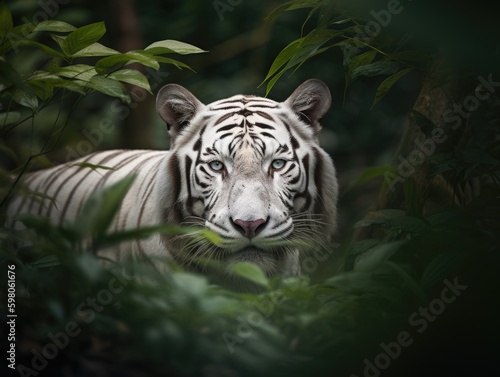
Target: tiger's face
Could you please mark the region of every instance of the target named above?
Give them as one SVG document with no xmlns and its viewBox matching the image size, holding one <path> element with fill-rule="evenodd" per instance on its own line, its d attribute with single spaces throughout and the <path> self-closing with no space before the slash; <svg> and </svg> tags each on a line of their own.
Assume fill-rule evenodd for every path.
<svg viewBox="0 0 500 377">
<path fill-rule="evenodd" d="M 172 145 L 165 181 L 176 176 L 180 181 L 169 188 L 166 181 L 162 203 L 165 222 L 202 225 L 221 236 L 222 244 L 214 245 L 205 240 L 181 242 L 169 239 L 182 261 L 198 258 L 217 259 L 229 265 L 241 261 L 253 261 L 270 275 L 281 273 L 295 275 L 300 272 L 298 242 L 318 247 L 328 240 L 335 227 L 337 186 L 333 164 L 330 158 L 318 145 L 319 120 L 330 105 L 330 93 L 321 81 L 310 80 L 297 89 L 288 100 L 282 103 L 259 97 L 239 95 L 204 106 L 187 90 L 176 85 L 168 85 L 160 91 L 157 104 L 159 113 L 169 126 Z"/>
</svg>

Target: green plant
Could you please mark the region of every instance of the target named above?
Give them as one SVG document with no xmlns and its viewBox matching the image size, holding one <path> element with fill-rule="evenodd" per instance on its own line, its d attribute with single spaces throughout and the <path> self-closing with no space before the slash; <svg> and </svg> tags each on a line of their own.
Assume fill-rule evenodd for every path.
<svg viewBox="0 0 500 377">
<path fill-rule="evenodd" d="M 42 158 L 57 145 L 74 111 L 83 98 L 95 92 L 99 92 L 126 102 L 132 101 L 130 95 L 133 87 L 141 88 L 152 94 L 148 80 L 140 68 L 147 67 L 154 70 L 160 69 L 160 63 L 174 66 L 180 69 L 189 68 L 185 63 L 163 55 L 178 54 L 183 55 L 201 53 L 205 51 L 189 44 L 173 40 L 164 40 L 155 42 L 143 49 L 122 53 L 107 47 L 98 42 L 106 32 L 105 23 L 99 22 L 77 28 L 65 22 L 54 20 L 43 21 L 37 24 L 30 22 L 14 26 L 11 14 L 5 3 L 0 3 L 0 85 L 0 137 L 4 138 L 21 126 L 31 123 L 33 135 L 39 126 L 35 121 L 40 113 L 46 108 L 58 106 L 57 115 L 44 140 L 38 149 L 32 145 L 27 150 L 15 151 L 3 142 L 0 145 L 2 152 L 12 158 L 20 168 L 16 183 L 34 160 L 47 164 Z M 38 50 L 40 54 L 36 62 L 37 68 L 28 67 L 26 71 L 19 71 L 10 57 L 30 56 L 33 50 Z M 2 188 L 2 207 L 11 193 L 6 183 Z M 69 113 L 65 114 L 62 107 L 68 103 L 70 107 Z M 3 180 L 7 180 L 7 172 L 1 170 L 0 175 Z M 71 93 L 77 94 L 76 99 Z"/>
</svg>

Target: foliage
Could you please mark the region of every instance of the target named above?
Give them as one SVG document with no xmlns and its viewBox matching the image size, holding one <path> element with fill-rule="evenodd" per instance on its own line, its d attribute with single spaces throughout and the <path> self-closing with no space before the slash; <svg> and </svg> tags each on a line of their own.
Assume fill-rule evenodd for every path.
<svg viewBox="0 0 500 377">
<path fill-rule="evenodd" d="M 179 68 L 189 68 L 185 63 L 160 55 L 176 53 L 182 55 L 204 52 L 200 49 L 188 44 L 172 40 L 157 41 L 144 49 L 121 53 L 103 45 L 98 42 L 107 31 L 103 22 L 96 23 L 77 28 L 65 22 L 54 20 L 43 21 L 37 24 L 29 23 L 13 26 L 12 18 L 6 6 L 2 3 L 0 7 L 0 22 L 4 26 L 0 32 L 0 54 L 3 55 L 12 51 L 18 53 L 21 48 L 29 47 L 41 50 L 49 59 L 46 70 L 39 69 L 34 72 L 20 73 L 7 62 L 2 61 L 2 96 L 6 98 L 10 96 L 13 102 L 36 113 L 44 103 L 54 98 L 54 88 L 65 89 L 82 94 L 89 94 L 96 91 L 130 102 L 130 97 L 124 83 L 132 84 L 151 92 L 147 78 L 137 69 L 123 68 L 135 63 L 158 70 L 161 63 L 171 64 Z M 56 48 L 36 41 L 35 38 L 41 33 L 48 33 L 55 44 Z M 2 114 L 5 119 L 19 118 L 18 113 Z M 82 64 L 87 58 L 100 58 L 93 64 Z"/>
<path fill-rule="evenodd" d="M 107 229 L 134 177 L 127 177 L 114 185 L 95 192 L 73 224 L 53 225 L 45 218 L 25 216 L 20 219 L 28 229 L 20 231 L 2 230 L 2 265 L 16 264 L 16 313 L 24 313 L 18 344 L 19 364 L 36 371 L 34 359 L 49 343 L 57 346 L 58 358 L 43 368 L 43 375 L 59 376 L 69 369 L 88 373 L 94 366 L 110 374 L 118 364 L 123 375 L 155 376 L 168 374 L 180 376 L 222 374 L 246 376 L 261 375 L 300 375 L 331 370 L 348 373 L 362 365 L 361 360 L 371 353 L 381 341 L 396 336 L 397 332 L 408 328 L 407 318 L 419 305 L 425 306 L 444 279 L 457 275 L 470 247 L 475 244 L 475 228 L 458 210 L 421 217 L 412 217 L 397 209 L 374 212 L 356 224 L 357 228 L 373 226 L 382 228 L 386 237 L 361 241 L 342 246 L 347 252 L 345 272 L 313 284 L 308 278 L 268 279 L 256 266 L 243 264 L 233 269 L 241 278 L 258 284 L 260 293 L 238 293 L 213 284 L 207 277 L 185 272 L 169 260 L 160 260 L 169 272 L 161 273 L 145 261 L 112 262 L 97 256 L 98 250 L 134 238 L 148 237 L 153 231 L 173 233 L 184 231 L 167 226 L 139 229 L 129 232 L 109 233 Z M 8 250 L 10 241 L 22 240 L 24 247 Z M 28 376 L 28 369 L 18 370 Z M 7 277 L 2 275 L 3 286 Z"/>
<path fill-rule="evenodd" d="M 132 101 L 130 95 L 134 87 L 141 88 L 152 94 L 148 79 L 140 70 L 140 66 L 158 70 L 161 63 L 172 65 L 178 68 L 189 68 L 186 64 L 162 55 L 173 54 L 197 54 L 205 51 L 189 44 L 173 40 L 165 40 L 154 42 L 144 49 L 121 53 L 98 43 L 106 31 L 104 23 L 99 22 L 77 28 L 65 22 L 54 20 L 46 20 L 36 24 L 29 22 L 14 26 L 12 16 L 3 1 L 0 6 L 0 55 L 6 58 L 0 59 L 0 137 L 4 137 L 21 125 L 31 120 L 33 127 L 36 116 L 44 109 L 51 106 L 59 105 L 58 113 L 50 133 L 38 152 L 32 152 L 33 146 L 29 147 L 29 156 L 25 162 L 5 143 L 0 144 L 1 151 L 14 159 L 20 169 L 16 183 L 32 162 L 42 157 L 56 146 L 71 116 L 82 98 L 95 92 L 99 92 L 126 102 Z M 31 54 L 33 49 L 40 50 L 44 58 L 36 71 L 20 72 L 8 59 L 13 53 L 17 57 Z M 71 106 L 67 119 L 60 124 L 59 120 L 64 102 L 69 102 Z M 1 192 L 4 198 L 0 205 L 4 205 L 12 190 L 4 191 L 4 185 Z M 50 42 L 42 43 L 35 40 L 49 34 Z M 70 97 L 69 92 L 73 92 L 79 95 L 76 99 Z M 6 176 L 6 172 L 0 171 L 2 177 Z M 42 160 L 45 165 L 48 161 Z M 124 85 L 129 83 L 132 87 Z"/>
<path fill-rule="evenodd" d="M 0 259 L 3 265 L 15 264 L 17 285 L 16 312 L 24 315 L 17 335 L 18 363 L 35 370 L 33 360 L 52 344 L 58 355 L 41 368 L 40 375 L 58 376 L 95 374 L 96 370 L 107 375 L 140 376 L 218 376 L 363 374 L 366 363 L 382 353 L 381 344 L 394 341 L 404 331 L 408 331 L 417 344 L 402 353 L 417 376 L 431 355 L 449 365 L 450 361 L 441 355 L 445 347 L 453 357 L 456 350 L 496 347 L 498 331 L 485 320 L 497 313 L 489 308 L 498 286 L 499 204 L 499 153 L 497 115 L 492 105 L 499 101 L 494 94 L 471 117 L 466 140 L 443 153 L 435 153 L 425 160 L 431 179 L 445 174 L 452 193 L 437 201 L 428 190 L 418 191 L 414 175 L 398 180 L 404 195 L 402 208 L 373 209 L 355 223 L 339 243 L 328 247 L 341 259 L 342 267 L 323 276 L 271 279 L 254 265 L 238 264 L 233 270 L 256 291 L 241 293 L 225 289 L 210 278 L 183 271 L 170 260 L 158 260 L 169 272 L 161 273 L 145 261 L 112 262 L 98 255 L 100 250 L 131 239 L 146 237 L 155 232 L 190 233 L 218 242 L 213 233 L 162 225 L 120 233 L 109 233 L 107 229 L 133 177 L 94 193 L 75 222 L 56 227 L 43 218 L 26 216 L 22 219 L 27 230 L 0 229 Z M 136 63 L 155 68 L 164 63 L 184 68 L 185 64 L 162 56 L 174 52 L 181 54 L 202 52 L 193 46 L 171 41 L 152 43 L 146 49 L 119 53 L 98 43 L 105 30 L 101 22 L 77 28 L 57 20 L 14 26 L 6 8 L 2 6 L 0 29 L 5 60 L 0 61 L 2 102 L 7 110 L 0 115 L 2 136 L 25 119 L 34 119 L 42 108 L 65 101 L 72 91 L 83 97 L 96 91 L 127 101 L 131 94 L 125 83 L 150 90 L 144 75 L 129 64 Z M 406 35 L 383 32 L 373 37 L 355 36 L 365 20 L 337 7 L 332 1 L 293 1 L 280 6 L 269 18 L 297 9 L 310 9 L 300 38 L 290 43 L 278 56 L 267 74 L 268 92 L 286 71 L 302 67 L 310 59 L 338 46 L 344 54 L 345 78 L 347 85 L 367 76 L 382 75 L 383 79 L 375 82 L 374 105 L 410 71 L 426 72 L 431 64 L 429 51 L 404 50 Z M 445 313 L 422 334 L 415 330 L 408 318 L 442 297 L 443 282 L 457 278 L 475 292 L 477 300 L 468 292 L 447 307 Z M 44 58 L 36 72 L 20 72 L 9 61 L 9 53 L 23 54 L 31 48 L 41 51 Z M 350 186 L 351 193 L 361 185 L 398 174 L 397 165 L 367 168 Z M 412 114 L 426 138 L 439 127 L 417 111 Z M 482 194 L 471 198 L 462 194 L 480 180 Z M 461 339 L 467 328 L 472 333 L 492 333 L 491 338 Z M 401 360 L 393 360 L 395 375 L 408 375 L 400 371 Z M 390 179 L 382 183 L 383 192 L 390 192 Z M 318 25 L 306 33 L 310 23 L 317 15 Z M 2 194 L 10 192 L 10 183 L 2 183 Z M 1 286 L 7 286 L 7 274 L 0 274 Z M 52 44 L 38 41 L 48 33 Z M 4 144 L 3 152 L 13 154 Z M 87 164 L 88 169 L 104 168 Z M 431 346 L 418 348 L 418 342 Z M 2 312 L 7 300 L 1 300 Z"/>
<path fill-rule="evenodd" d="M 291 69 L 297 70 L 308 60 L 334 47 L 339 47 L 343 49 L 346 87 L 358 78 L 363 76 L 370 77 L 382 75 L 389 76 L 378 86 L 372 107 L 381 99 L 399 79 L 413 70 L 423 68 L 415 65 L 415 59 L 422 59 L 421 55 L 404 49 L 408 47 L 404 37 L 397 37 L 383 33 L 373 33 L 369 35 L 363 33 L 362 25 L 366 21 L 349 14 L 342 2 L 335 3 L 328 0 L 319 1 L 315 0 L 309 1 L 296 0 L 285 3 L 274 10 L 267 18 L 271 20 L 285 12 L 305 8 L 310 10 L 306 20 L 302 26 L 302 33 L 310 20 L 317 16 L 317 25 L 305 35 L 298 39 L 293 41 L 280 52 L 270 68 L 264 81 L 269 80 L 266 92 L 268 93 L 284 73 Z"/>
<path fill-rule="evenodd" d="M 3 230 L 2 240 L 23 240 L 24 248 L 2 252 L 2 265 L 15 264 L 17 286 L 16 313 L 36 312 L 36 316 L 28 316 L 23 323 L 19 346 L 23 365 L 33 370 L 32 357 L 50 342 L 53 334 L 66 331 L 70 346 L 60 348 L 59 362 L 50 363 L 45 372 L 53 376 L 60 375 L 66 363 L 76 370 L 84 369 L 95 363 L 105 370 L 120 360 L 141 375 L 201 375 L 235 370 L 241 375 L 286 374 L 298 370 L 319 370 L 330 362 L 332 352 L 339 367 L 361 355 L 360 341 L 370 345 L 378 330 L 367 325 L 375 320 L 384 328 L 404 310 L 403 302 L 414 302 L 408 294 L 408 287 L 398 273 L 378 265 L 366 266 L 357 273 L 364 274 L 364 281 L 353 286 L 345 283 L 353 277 L 348 273 L 318 284 L 311 284 L 307 278 L 291 278 L 283 280 L 270 280 L 254 265 L 242 264 L 234 268 L 235 273 L 260 285 L 265 292 L 258 294 L 232 292 L 210 283 L 207 278 L 184 272 L 169 261 L 163 261 L 170 273 L 161 273 L 145 262 L 112 262 L 106 267 L 96 255 L 97 250 L 129 239 L 129 233 L 110 234 L 106 231 L 132 179 L 128 177 L 114 185 L 100 190 L 93 194 L 74 223 L 56 227 L 44 218 L 25 216 L 20 219 L 28 229 L 21 231 Z M 150 236 L 151 228 L 133 230 L 133 238 Z M 72 337 L 67 330 L 68 323 L 76 323 L 80 333 Z M 179 231 L 166 225 L 153 230 L 172 233 Z M 375 276 L 384 273 L 384 279 L 379 281 Z M 98 307 L 90 304 L 92 298 L 98 302 Z M 352 332 L 361 328 L 365 330 L 357 335 Z"/>
</svg>

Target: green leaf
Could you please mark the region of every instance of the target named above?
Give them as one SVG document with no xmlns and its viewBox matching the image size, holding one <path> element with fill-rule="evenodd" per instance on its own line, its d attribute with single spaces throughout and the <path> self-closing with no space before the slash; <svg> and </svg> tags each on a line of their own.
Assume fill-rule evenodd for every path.
<svg viewBox="0 0 500 377">
<path fill-rule="evenodd" d="M 392 75 L 387 78 L 379 85 L 377 89 L 372 107 L 376 105 L 387 93 L 398 80 L 402 77 L 408 73 L 412 71 L 412 68 L 407 68 Z"/>
<path fill-rule="evenodd" d="M 17 103 L 25 107 L 27 107 L 34 111 L 38 108 L 38 99 L 35 93 L 28 87 L 29 90 L 21 89 L 20 88 L 15 90 L 12 96 L 12 99 Z"/>
<path fill-rule="evenodd" d="M 270 91 L 279 78 L 289 69 L 293 67 L 297 66 L 294 72 L 303 64 L 309 59 L 323 52 L 332 47 L 331 46 L 320 48 L 325 42 L 321 42 L 315 44 L 303 46 L 296 52 L 293 55 L 282 70 L 268 83 L 266 90 L 266 95 L 268 95 Z"/>
<path fill-rule="evenodd" d="M 430 289 L 447 277 L 450 273 L 455 271 L 462 264 L 466 254 L 453 252 L 443 252 L 445 253 L 438 254 L 427 266 L 422 274 L 420 282 L 421 287 L 425 290 Z"/>
<path fill-rule="evenodd" d="M 204 53 L 205 51 L 195 46 L 182 42 L 174 40 L 164 40 L 160 41 L 156 41 L 145 48 L 145 50 L 148 54 L 155 55 L 159 55 L 169 53 L 175 53 L 183 55 L 190 54 Z"/>
<path fill-rule="evenodd" d="M 361 76 L 372 77 L 382 75 L 389 75 L 393 74 L 398 71 L 400 67 L 399 63 L 395 62 L 387 61 L 378 61 L 373 63 L 362 65 L 353 70 L 351 80 L 353 80 Z"/>
<path fill-rule="evenodd" d="M 295 3 L 292 1 L 290 1 L 280 5 L 274 9 L 267 15 L 265 19 L 266 23 L 270 23 L 276 19 L 276 17 L 277 17 L 287 11 L 291 4 Z"/>
<path fill-rule="evenodd" d="M 49 240 L 52 244 L 57 246 L 58 251 L 62 251 L 66 249 L 67 244 L 67 240 L 65 240 L 63 235 L 59 231 L 57 226 L 52 223 L 50 219 L 45 217 L 28 214 L 21 214 L 17 219 L 20 221 L 28 228 L 35 230 L 37 234 L 45 239 Z M 51 203 L 54 203 L 53 199 Z M 43 195 L 38 195 L 41 197 Z"/>
<path fill-rule="evenodd" d="M 37 24 L 36 25 L 32 31 L 33 32 L 40 32 L 44 31 L 53 32 L 72 32 L 76 30 L 77 30 L 77 28 L 65 22 L 56 20 L 47 20 L 41 22 Z"/>
<path fill-rule="evenodd" d="M 129 84 L 134 85 L 147 90 L 151 95 L 152 93 L 148 80 L 141 72 L 131 69 L 123 69 L 112 73 L 106 76 L 107 77 L 114 80 L 125 82 Z"/>
<path fill-rule="evenodd" d="M 296 70 L 309 59 L 327 50 L 334 46 L 328 46 L 323 48 L 319 48 L 329 40 L 341 33 L 340 31 L 330 30 L 317 30 L 315 29 L 309 33 L 306 37 L 300 38 L 292 42 L 280 52 L 272 64 L 266 76 L 261 85 L 267 80 L 269 80 L 273 75 L 277 75 L 272 79 L 270 80 L 266 88 L 266 96 L 280 77 L 289 69 L 297 66 Z M 281 71 L 278 70 L 282 67 Z"/>
<path fill-rule="evenodd" d="M 0 2 L 0 38 L 2 38 L 6 36 L 12 31 L 13 27 L 13 22 L 11 14 L 7 6 L 2 2 Z"/>
<path fill-rule="evenodd" d="M 205 277 L 193 274 L 186 273 L 177 273 L 172 276 L 173 280 L 178 288 L 183 294 L 182 300 L 184 300 L 186 295 L 190 297 L 193 297 L 199 300 L 206 297 L 208 286 L 207 281 Z"/>
<path fill-rule="evenodd" d="M 6 125 L 16 123 L 20 118 L 20 113 L 18 112 L 7 112 L 3 113 L 0 113 L 0 127 Z"/>
<path fill-rule="evenodd" d="M 209 241 L 214 244 L 219 245 L 223 243 L 223 241 L 220 235 L 213 231 L 209 229 L 203 229 L 200 233 L 201 236 Z"/>
<path fill-rule="evenodd" d="M 83 95 L 88 95 L 89 93 L 88 89 L 94 90 L 89 82 L 80 80 L 61 80 L 61 82 L 59 83 L 54 83 L 54 87 L 58 87 L 66 89 Z"/>
<path fill-rule="evenodd" d="M 61 49 L 62 49 L 65 42 L 65 40 L 67 37 L 68 36 L 63 36 L 55 34 L 50 34 L 51 38 L 56 42 Z M 64 54 L 60 54 L 63 56 L 64 58 Z"/>
<path fill-rule="evenodd" d="M 325 48 L 319 48 L 326 42 L 322 42 L 306 46 L 302 48 L 296 53 L 292 57 L 283 70 L 287 70 L 295 66 L 299 66 L 294 70 L 294 72 L 304 63 L 311 58 L 317 55 L 322 53 L 333 46 L 323 47 Z"/>
<path fill-rule="evenodd" d="M 230 266 L 231 271 L 236 274 L 262 286 L 267 287 L 269 286 L 269 280 L 265 275 L 261 268 L 254 264 L 249 262 L 238 262 Z"/>
<path fill-rule="evenodd" d="M 286 71 L 284 69 L 281 71 L 272 78 L 268 83 L 266 87 L 266 96 L 268 95 L 275 84 L 281 77 Z"/>
<path fill-rule="evenodd" d="M 46 256 L 41 258 L 32 263 L 31 262 L 31 267 L 36 268 L 49 268 L 61 265 L 62 264 L 61 260 L 57 257 L 53 255 L 48 255 Z"/>
<path fill-rule="evenodd" d="M 29 40 L 21 40 L 13 44 L 16 46 L 25 46 L 37 48 L 46 54 L 50 56 L 56 57 L 59 58 L 64 58 L 64 55 L 50 47 L 35 41 Z"/>
<path fill-rule="evenodd" d="M 111 224 L 115 216 L 118 211 L 125 196 L 136 178 L 136 175 L 130 175 L 111 185 L 103 188 L 92 193 L 85 203 L 81 212 L 75 222 L 74 227 L 82 239 L 92 235 L 98 237 L 104 234 Z"/>
<path fill-rule="evenodd" d="M 186 68 L 194 72 L 188 65 L 184 63 L 177 60 L 160 56 L 154 56 L 154 58 L 157 62 L 162 63 L 164 63 L 176 66 L 178 69 Z"/>
<path fill-rule="evenodd" d="M 40 70 L 36 70 L 30 77 L 28 77 L 27 81 L 39 81 L 37 80 L 50 81 L 48 82 L 54 81 L 54 82 L 63 80 L 57 74 L 50 72 Z"/>
<path fill-rule="evenodd" d="M 358 77 L 355 73 L 359 68 L 369 65 L 377 55 L 377 52 L 373 50 L 370 50 L 366 52 L 356 56 L 351 59 L 348 59 L 345 63 L 347 63 L 346 72 L 346 86 L 348 86 L 354 79 Z"/>
<path fill-rule="evenodd" d="M 66 56 L 71 57 L 78 52 L 83 49 L 91 45 L 99 40 L 105 34 L 106 30 L 104 22 L 99 22 L 84 26 L 70 33 L 64 40 L 61 47 Z"/>
<path fill-rule="evenodd" d="M 397 241 L 393 242 L 383 243 L 373 247 L 364 253 L 359 259 L 355 265 L 354 270 L 360 272 L 366 272 L 373 271 L 377 269 L 381 263 L 386 261 L 396 253 L 406 241 Z"/>
<path fill-rule="evenodd" d="M 96 42 L 78 51 L 77 53 L 73 54 L 74 59 L 75 58 L 86 57 L 94 57 L 109 56 L 113 55 L 120 54 L 119 52 L 113 49 L 107 47 L 101 44 Z"/>
<path fill-rule="evenodd" d="M 27 79 L 27 83 L 31 89 L 35 92 L 37 96 L 43 100 L 46 100 L 52 97 L 53 93 L 53 88 L 59 86 L 64 86 L 69 82 L 53 73 L 51 73 L 44 71 L 36 71 Z"/>
<path fill-rule="evenodd" d="M 138 51 L 131 51 L 126 53 L 109 56 L 101 59 L 96 63 L 95 68 L 98 73 L 104 73 L 115 66 L 119 64 L 126 65 L 134 63 L 138 63 L 152 68 L 158 70 L 160 66 L 154 56 L 144 52 Z"/>
<path fill-rule="evenodd" d="M 17 48 L 19 42 L 25 40 L 26 40 L 26 36 L 30 34 L 34 28 L 34 24 L 30 23 L 26 24 L 19 25 L 13 28 L 8 34 L 3 37 L 0 36 L 0 55 L 3 55 L 7 52 L 14 48 Z"/>
<path fill-rule="evenodd" d="M 303 0 L 299 1 L 290 1 L 280 5 L 269 13 L 265 20 L 267 22 L 271 22 L 278 16 L 288 11 L 290 11 L 307 8 L 316 8 L 320 2 L 316 0 Z"/>
<path fill-rule="evenodd" d="M 386 264 L 397 272 L 402 279 L 406 284 L 406 285 L 418 298 L 422 304 L 426 304 L 428 301 L 425 294 L 421 288 L 413 278 L 412 276 L 411 276 L 396 263 L 389 261 Z"/>
<path fill-rule="evenodd" d="M 293 55 L 300 47 L 300 45 L 305 38 L 299 38 L 288 45 L 282 50 L 274 60 L 263 82 L 267 81 L 271 77 L 283 66 L 290 60 Z"/>
<path fill-rule="evenodd" d="M 345 292 L 349 292 L 366 295 L 368 293 L 374 293 L 378 296 L 383 297 L 392 302 L 400 304 L 402 291 L 399 287 L 400 280 L 399 276 L 395 275 L 393 271 L 387 271 L 387 265 L 386 268 L 379 272 L 384 274 L 385 280 L 377 279 L 375 274 L 371 271 L 370 272 L 352 271 L 345 273 L 338 274 L 332 278 L 325 281 L 325 285 L 337 288 Z M 392 272 L 392 276 L 388 274 Z"/>
<path fill-rule="evenodd" d="M 61 77 L 64 77 L 72 79 L 76 79 L 84 81 L 90 81 L 97 73 L 93 66 L 89 65 L 81 64 L 75 64 L 77 65 L 72 65 L 64 67 L 60 67 L 56 66 L 51 67 L 51 71 Z"/>
<path fill-rule="evenodd" d="M 130 102 L 130 97 L 124 85 L 117 81 L 100 75 L 96 75 L 91 78 L 87 86 L 92 89 L 100 92 L 110 96 L 119 98 L 124 101 Z"/>
<path fill-rule="evenodd" d="M 15 35 L 10 37 L 16 37 L 16 39 L 25 39 L 28 35 L 32 33 L 36 26 L 36 25 L 30 22 L 29 23 L 18 25 L 13 28 L 11 32 L 11 33 Z"/>
</svg>

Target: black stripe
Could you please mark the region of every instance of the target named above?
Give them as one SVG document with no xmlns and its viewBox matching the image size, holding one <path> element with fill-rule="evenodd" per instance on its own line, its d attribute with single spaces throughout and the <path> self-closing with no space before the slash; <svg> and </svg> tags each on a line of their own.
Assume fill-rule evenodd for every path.
<svg viewBox="0 0 500 377">
<path fill-rule="evenodd" d="M 62 165 L 52 169 L 48 170 L 47 173 L 52 173 L 46 177 L 50 179 L 45 179 L 44 184 L 45 182 L 45 187 L 41 188 L 40 189 L 41 193 L 48 194 L 48 190 L 59 177 L 59 172 L 65 169 L 67 169 L 67 165 Z M 43 206 L 45 202 L 46 198 L 42 198 L 38 210 L 38 215 L 42 215 Z M 49 204 L 49 210 L 54 205 L 55 201 L 55 196 L 51 197 L 53 201 Z M 93 155 L 90 155 L 87 159 L 91 157 Z M 31 213 L 31 207 L 30 209 L 29 213 L 30 211 Z M 64 185 L 65 181 L 63 181 Z"/>
<path fill-rule="evenodd" d="M 296 163 L 291 163 L 289 167 L 282 175 L 286 175 L 287 174 L 294 169 L 296 165 L 294 164 Z M 293 184 L 295 183 L 291 182 L 289 183 Z"/>
<path fill-rule="evenodd" d="M 302 160 L 302 162 L 304 166 L 304 172 L 306 181 L 305 186 L 305 188 L 303 192 L 296 195 L 296 198 L 301 198 L 301 197 L 305 199 L 305 204 L 303 208 L 301 209 L 302 211 L 310 207 L 311 201 L 311 196 L 308 190 L 309 186 L 309 172 L 310 168 L 309 163 L 309 155 L 306 155 Z"/>
<path fill-rule="evenodd" d="M 192 196 L 191 183 L 190 176 L 190 172 L 192 164 L 192 159 L 188 156 L 186 156 L 185 161 L 185 176 L 187 191 L 187 197 L 186 206 L 190 213 L 192 213 L 193 200 Z"/>
<path fill-rule="evenodd" d="M 242 109 L 239 107 L 231 106 L 227 106 L 229 107 L 216 107 L 218 108 L 213 107 L 209 108 L 213 111 L 226 110 L 239 110 L 230 114 L 232 115 Z"/>
<path fill-rule="evenodd" d="M 232 124 L 224 126 L 218 129 L 217 132 L 223 132 L 229 130 L 230 130 L 236 127 L 241 128 L 243 127 L 243 124 L 241 123 L 239 124 Z"/>
<path fill-rule="evenodd" d="M 157 180 L 157 175 L 158 167 L 163 161 L 163 157 L 150 169 L 151 176 L 145 190 L 145 195 L 143 195 L 142 200 L 141 206 L 139 212 L 136 224 L 136 228 L 140 228 L 142 224 L 142 217 L 144 212 L 144 208 L 145 208 L 149 200 L 150 195 L 154 192 L 154 184 Z M 146 254 L 140 243 L 140 239 L 136 239 L 136 244 L 138 248 L 141 255 L 145 256 Z M 142 193 L 141 187 L 139 187 L 139 193 Z"/>
<path fill-rule="evenodd" d="M 200 136 L 194 144 L 193 147 L 193 151 L 199 151 L 201 147 L 202 142 L 201 133 Z"/>
<path fill-rule="evenodd" d="M 273 117 L 266 113 L 261 111 L 256 111 L 256 114 L 264 118 L 269 120 L 274 121 Z"/>
<path fill-rule="evenodd" d="M 323 194 L 323 185 L 324 163 L 323 158 L 317 148 L 314 149 L 316 160 L 316 164 L 314 172 L 314 179 L 316 187 L 317 195 L 315 199 L 314 212 L 317 214 L 324 213 L 324 208 L 322 204 Z"/>
<path fill-rule="evenodd" d="M 166 220 L 170 218 L 170 212 L 172 215 L 174 223 L 181 223 L 183 218 L 181 209 L 180 207 L 179 198 L 181 190 L 181 174 L 180 170 L 179 159 L 176 153 L 173 153 L 168 162 L 167 168 L 168 170 L 168 175 L 170 178 L 171 185 L 171 189 L 173 192 L 172 199 L 172 203 L 168 203 L 172 206 L 163 208 L 163 218 Z"/>
<path fill-rule="evenodd" d="M 230 99 L 217 101 L 219 102 L 216 105 L 236 104 L 234 103 L 246 104 L 248 101 L 248 99 L 244 97 L 241 97 L 237 99 Z"/>
<path fill-rule="evenodd" d="M 115 227 L 115 231 L 125 230 L 126 222 L 131 211 L 130 210 L 126 211 L 125 215 L 122 220 L 120 227 L 119 220 L 121 212 L 124 209 L 121 205 L 116 216 Z M 144 172 L 147 178 L 149 173 L 149 180 L 147 184 L 147 188 L 154 181 L 156 180 L 156 173 L 158 166 L 163 160 L 161 157 L 158 162 L 154 165 L 152 167 L 148 172 Z M 142 168 L 144 164 L 148 162 L 153 158 L 158 156 L 153 156 L 148 158 L 147 158 L 137 164 L 127 175 L 133 175 Z M 142 194 L 142 187 L 146 184 L 146 179 L 143 179 L 138 188 L 137 192 Z M 144 199 L 145 198 L 141 197 L 142 202 L 144 203 Z"/>
<path fill-rule="evenodd" d="M 214 126 L 216 126 L 229 118 L 230 118 L 238 112 L 231 112 L 233 113 L 229 113 L 225 114 L 218 119 L 217 120 L 214 124 Z"/>
<path fill-rule="evenodd" d="M 260 135 L 263 136 L 274 139 L 275 140 L 277 139 L 271 134 L 267 132 L 261 132 Z"/>
<path fill-rule="evenodd" d="M 128 164 L 131 160 L 135 159 L 138 157 L 139 153 L 136 152 L 130 156 L 119 162 L 118 161 L 118 165 L 114 166 L 113 165 L 113 170 L 108 171 L 99 181 L 94 191 L 104 186 L 106 182 L 110 177 L 113 174 L 124 166 Z M 123 154 L 128 151 L 121 151 Z"/>
<path fill-rule="evenodd" d="M 234 134 L 231 132 L 229 132 L 224 134 L 220 136 L 219 135 L 219 139 L 223 139 L 229 136 L 231 136 Z"/>
<path fill-rule="evenodd" d="M 88 172 L 77 182 L 79 183 L 74 184 L 72 189 L 69 195 L 65 198 L 65 202 L 59 220 L 59 225 L 62 225 L 63 221 L 64 221 L 69 204 L 76 191 L 80 188 L 80 185 L 87 176 L 93 172 L 93 170 L 89 168 Z M 114 157 L 122 153 L 122 151 L 117 151 L 109 155 L 104 158 L 94 165 L 102 165 Z M 85 168 L 81 167 L 77 172 L 80 172 Z M 86 198 L 85 196 L 81 198 L 81 201 Z M 82 202 L 79 202 L 79 208 L 82 204 Z M 90 188 L 95 188 L 95 186 L 91 185 Z M 67 183 L 67 181 L 64 182 Z"/>
<path fill-rule="evenodd" d="M 276 128 L 274 127 L 273 126 L 258 122 L 257 122 L 252 125 L 262 129 L 270 129 L 274 130 Z"/>
<path fill-rule="evenodd" d="M 66 178 L 63 181 L 56 190 L 56 191 L 52 197 L 55 203 L 60 190 L 69 182 L 69 180 L 72 178 L 80 172 L 83 167 L 78 167 L 80 168 L 75 169 L 75 171 Z M 50 205 L 46 217 L 50 217 L 52 209 L 55 205 Z M 90 160 L 95 154 L 91 154 L 87 158 L 83 160 L 83 164 L 84 163 Z M 45 189 L 46 194 L 47 193 L 50 186 Z M 54 173 L 54 177 L 58 177 L 58 175 Z M 91 169 L 89 168 L 89 170 L 93 170 Z"/>
</svg>

